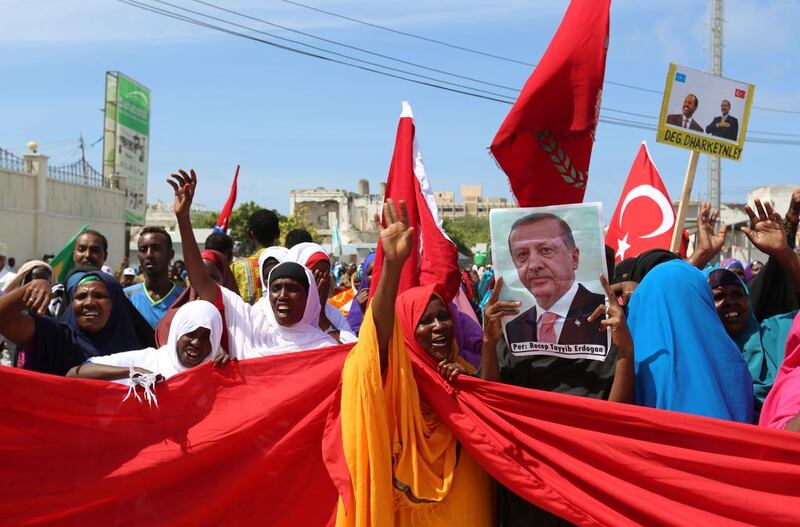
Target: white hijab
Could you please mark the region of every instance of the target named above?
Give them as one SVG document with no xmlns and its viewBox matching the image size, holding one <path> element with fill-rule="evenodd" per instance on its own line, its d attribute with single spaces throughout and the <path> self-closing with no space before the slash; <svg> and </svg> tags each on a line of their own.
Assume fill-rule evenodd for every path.
<svg viewBox="0 0 800 527">
<path fill-rule="evenodd" d="M 258 268 L 261 281 L 263 294 L 266 294 L 268 281 L 267 278 L 263 274 L 263 266 L 266 260 L 270 258 L 275 258 L 279 264 L 284 261 L 289 251 L 287 248 L 278 246 L 271 246 L 262 251 L 259 257 L 258 264 Z"/>
<path fill-rule="evenodd" d="M 302 319 L 292 326 L 283 326 L 278 323 L 272 308 L 268 292 L 252 308 L 263 313 L 263 319 L 269 327 L 262 333 L 269 336 L 269 342 L 265 343 L 268 348 L 269 353 L 299 351 L 327 346 L 336 345 L 336 341 L 321 330 L 319 326 L 320 301 L 313 276 L 307 268 L 300 266 L 305 273 L 309 285 L 305 308 Z M 272 276 L 281 266 L 296 264 L 296 262 L 285 261 L 277 265 L 271 270 L 266 284 L 269 284 Z"/>
<path fill-rule="evenodd" d="M 222 332 L 222 320 L 218 309 L 208 301 L 196 300 L 187 303 L 178 309 L 171 323 L 167 343 L 158 349 L 148 348 L 88 359 L 93 363 L 122 367 L 140 367 L 168 378 L 188 369 L 180 361 L 177 354 L 177 343 L 179 338 L 201 327 L 210 330 L 211 352 L 203 359 L 202 363 L 212 360 L 220 350 L 220 343 Z"/>
</svg>

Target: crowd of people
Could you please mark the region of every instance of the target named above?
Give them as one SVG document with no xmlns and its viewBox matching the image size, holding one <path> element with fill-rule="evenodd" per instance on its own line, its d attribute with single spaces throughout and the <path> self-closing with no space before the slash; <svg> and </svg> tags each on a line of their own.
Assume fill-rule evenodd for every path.
<svg viewBox="0 0 800 527">
<path fill-rule="evenodd" d="M 504 338 L 503 323 L 518 315 L 519 303 L 504 299 L 503 282 L 489 265 L 461 270 L 461 287 L 455 296 L 436 283 L 399 291 L 399 276 L 414 243 L 403 203 L 386 202 L 379 238 L 382 269 L 374 284 L 375 252 L 357 266 L 336 261 L 302 229 L 288 233 L 281 248 L 278 218 L 269 210 L 258 210 L 249 219 L 246 234 L 256 249 L 252 255 L 233 260 L 234 241 L 224 233 L 211 234 L 200 251 L 188 215 L 197 187 L 196 173 L 180 170 L 169 182 L 175 193 L 174 208 L 183 245 L 183 261 L 175 262 L 170 235 L 159 227 L 144 227 L 138 239 L 138 274 L 124 259 L 116 273 L 105 266 L 109 247 L 103 234 L 89 229 L 76 238 L 73 254 L 75 269 L 59 284 L 48 262 L 27 261 L 15 273 L 8 268 L 5 247 L 0 244 L 0 333 L 17 367 L 49 374 L 133 383 L 141 377 L 159 381 L 208 362 L 223 368 L 228 362 L 354 343 L 343 368 L 341 403 L 344 450 L 353 480 L 356 515 L 340 510 L 336 525 L 356 525 L 362 514 L 379 526 L 390 516 L 409 525 L 491 525 L 498 514 L 503 525 L 559 524 L 560 520 L 493 483 L 417 391 L 408 358 L 418 357 L 452 383 L 460 374 L 530 388 L 670 410 L 800 432 L 800 257 L 794 250 L 800 216 L 800 191 L 796 192 L 785 216 L 758 200 L 747 210 L 751 226 L 741 228 L 753 245 L 769 257 L 765 263 L 725 259 L 715 265 L 727 233 L 715 227 L 719 216 L 705 203 L 698 216 L 696 246 L 688 259 L 660 248 L 617 263 L 609 259 L 609 278 L 601 277 L 606 298 L 587 319 L 611 331 L 611 350 L 604 361 L 511 353 Z M 368 461 L 372 475 L 365 477 L 357 468 Z"/>
</svg>

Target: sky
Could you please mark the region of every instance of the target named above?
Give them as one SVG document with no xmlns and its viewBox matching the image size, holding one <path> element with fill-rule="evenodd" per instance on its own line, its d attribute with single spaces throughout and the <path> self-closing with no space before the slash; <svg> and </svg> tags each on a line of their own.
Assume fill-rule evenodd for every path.
<svg viewBox="0 0 800 527">
<path fill-rule="evenodd" d="M 507 180 L 486 151 L 510 106 L 369 73 L 162 17 L 113 0 L 0 0 L 0 56 L 0 147 L 22 155 L 29 140 L 35 140 L 54 166 L 79 159 L 78 138 L 82 133 L 91 165 L 101 168 L 101 139 L 105 71 L 120 71 L 152 90 L 151 138 L 148 201 L 171 200 L 171 190 L 163 180 L 179 167 L 195 167 L 200 179 L 196 201 L 218 211 L 225 200 L 236 164 L 240 164 L 239 201 L 250 200 L 287 214 L 291 189 L 323 187 L 356 190 L 358 179 L 368 178 L 374 191 L 387 176 L 402 99 L 410 101 L 414 112 L 417 135 L 433 190 L 459 190 L 460 184 L 481 184 L 485 195 L 511 197 Z M 741 203 L 754 186 L 799 183 L 794 161 L 800 149 L 800 74 L 794 65 L 800 63 L 794 28 L 800 26 L 800 12 L 792 1 L 739 0 L 725 3 L 723 76 L 755 84 L 754 106 L 792 111 L 752 110 L 749 131 L 782 134 L 769 137 L 799 144 L 746 144 L 741 162 L 722 161 L 722 200 Z M 377 1 L 302 0 L 309 5 L 390 28 L 529 63 L 538 62 L 569 3 L 564 0 L 388 0 Z M 665 2 L 613 0 L 606 80 L 662 92 L 669 62 L 704 70 L 709 66 L 709 2 L 697 0 Z M 363 49 L 519 90 L 533 67 L 466 52 L 343 20 L 277 0 L 210 0 L 230 10 Z M 640 143 L 645 140 L 673 200 L 679 196 L 689 151 L 655 143 L 655 132 L 601 123 L 598 127 L 585 201 L 603 201 L 606 220 L 610 217 Z M 627 118 L 654 123 L 654 119 L 625 116 L 608 108 L 655 116 L 660 110 L 661 94 L 605 84 L 601 117 Z M 222 17 L 252 28 L 375 61 L 387 61 L 216 10 L 192 0 L 168 0 L 176 5 Z M 692 197 L 707 196 L 706 157 L 702 157 Z M 392 66 L 476 86 L 471 82 L 396 63 Z M 483 89 L 514 96 L 509 89 L 482 85 Z M 140 0 L 164 8 L 157 0 Z"/>
</svg>

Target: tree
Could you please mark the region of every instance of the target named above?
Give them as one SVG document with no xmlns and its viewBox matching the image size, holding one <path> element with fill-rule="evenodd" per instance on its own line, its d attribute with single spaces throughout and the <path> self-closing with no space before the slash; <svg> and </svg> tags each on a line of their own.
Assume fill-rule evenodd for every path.
<svg viewBox="0 0 800 527">
<path fill-rule="evenodd" d="M 475 217 L 468 216 L 457 218 L 445 218 L 443 221 L 443 228 L 458 246 L 460 251 L 462 246 L 468 248 L 466 254 L 472 256 L 470 248 L 479 243 L 485 243 L 489 244 L 491 240 L 489 225 L 489 219 L 485 217 Z"/>
<path fill-rule="evenodd" d="M 191 220 L 193 228 L 211 228 L 215 227 L 219 214 L 218 212 L 210 211 L 205 212 L 196 212 L 191 214 Z"/>
<path fill-rule="evenodd" d="M 318 243 L 320 240 L 315 229 L 314 225 L 310 224 L 307 219 L 307 214 L 305 208 L 301 206 L 296 206 L 294 214 L 287 216 L 279 215 L 280 221 L 280 230 L 281 234 L 280 241 L 281 245 L 285 245 L 285 239 L 286 235 L 290 230 L 297 229 L 306 229 L 311 235 L 313 240 Z"/>
</svg>

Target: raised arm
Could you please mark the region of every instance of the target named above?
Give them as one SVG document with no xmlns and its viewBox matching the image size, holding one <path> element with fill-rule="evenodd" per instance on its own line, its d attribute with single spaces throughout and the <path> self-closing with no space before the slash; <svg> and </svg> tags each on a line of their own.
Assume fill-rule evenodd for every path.
<svg viewBox="0 0 800 527">
<path fill-rule="evenodd" d="M 503 317 L 516 316 L 521 303 L 517 301 L 498 301 L 499 295 L 503 285 L 503 278 L 499 277 L 484 309 L 483 331 L 484 331 L 482 347 L 480 376 L 483 380 L 500 381 L 500 373 L 497 352 L 497 345 L 502 334 L 502 327 L 501 322 Z"/>
<path fill-rule="evenodd" d="M 32 316 L 24 312 L 27 308 L 29 312 L 44 314 L 50 301 L 50 286 L 48 281 L 41 280 L 34 280 L 22 287 L 0 297 L 0 334 L 10 341 L 25 349 L 33 349 L 35 344 L 35 322 Z"/>
<path fill-rule="evenodd" d="M 381 370 L 384 371 L 388 365 L 388 349 L 394 326 L 395 304 L 401 271 L 403 264 L 409 255 L 413 245 L 413 228 L 408 226 L 408 215 L 405 202 L 401 200 L 399 204 L 401 211 L 400 216 L 393 202 L 390 198 L 384 205 L 384 217 L 386 221 L 386 227 L 381 230 L 379 236 L 379 241 L 383 250 L 383 260 L 381 272 L 372 301 L 372 314 L 376 329 L 379 347 Z"/>
<path fill-rule="evenodd" d="M 178 224 L 182 242 L 183 256 L 192 286 L 198 294 L 199 298 L 213 303 L 219 293 L 219 287 L 209 276 L 202 259 L 192 228 L 190 216 L 190 210 L 197 183 L 196 173 L 192 168 L 189 175 L 183 170 L 179 170 L 179 174 L 171 174 L 172 180 L 166 180 L 175 191 L 174 209 Z"/>
<path fill-rule="evenodd" d="M 753 208 L 746 204 L 745 209 L 751 221 L 751 227 L 742 227 L 741 229 L 754 246 L 776 260 L 790 282 L 796 290 L 800 290 L 800 257 L 789 247 L 783 227 L 783 222 L 780 214 L 774 211 L 770 203 L 763 203 L 756 198 Z"/>
<path fill-rule="evenodd" d="M 94 379 L 111 381 L 130 378 L 130 368 L 127 367 L 113 366 L 102 364 L 97 364 L 90 362 L 86 362 L 74 367 L 69 370 L 66 375 L 68 377 L 89 378 Z M 145 374 L 153 373 L 143 368 L 133 367 L 134 371 Z"/>
<path fill-rule="evenodd" d="M 712 210 L 709 202 L 703 202 L 699 210 L 696 223 L 697 227 L 696 244 L 695 249 L 687 261 L 699 269 L 704 269 L 707 264 L 718 255 L 721 250 L 725 240 L 727 228 L 724 224 L 720 225 L 720 229 L 716 231 L 715 226 L 719 216 L 719 211 Z"/>
<path fill-rule="evenodd" d="M 617 301 L 605 277 L 601 275 L 600 280 L 606 295 L 607 303 L 599 306 L 588 319 L 591 323 L 605 313 L 608 317 L 600 322 L 600 330 L 605 331 L 611 327 L 612 344 L 617 347 L 617 353 L 614 378 L 609 396 L 610 401 L 629 403 L 635 403 L 634 362 L 634 347 L 632 337 L 626 322 L 624 311 Z"/>
</svg>

